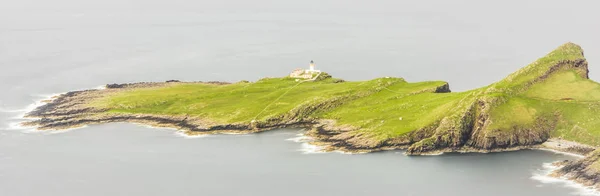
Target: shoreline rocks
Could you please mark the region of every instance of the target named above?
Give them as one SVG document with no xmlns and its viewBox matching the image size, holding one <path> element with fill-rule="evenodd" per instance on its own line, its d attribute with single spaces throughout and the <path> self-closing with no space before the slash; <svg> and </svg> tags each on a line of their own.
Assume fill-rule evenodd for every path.
<svg viewBox="0 0 600 196">
<path fill-rule="evenodd" d="M 600 149 L 589 153 L 589 155 L 582 159 L 570 161 L 564 161 L 556 163 L 560 168 L 550 174 L 553 177 L 561 178 L 565 178 L 595 189 L 600 189 L 600 167 L 599 163 L 600 159 Z"/>
</svg>

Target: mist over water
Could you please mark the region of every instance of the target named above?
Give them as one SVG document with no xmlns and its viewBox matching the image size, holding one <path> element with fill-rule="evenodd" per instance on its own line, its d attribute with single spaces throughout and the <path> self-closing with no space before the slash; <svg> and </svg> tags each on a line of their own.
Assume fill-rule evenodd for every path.
<svg viewBox="0 0 600 196">
<path fill-rule="evenodd" d="M 461 91 L 484 86 L 499 80 L 568 41 L 582 45 L 590 65 L 590 77 L 600 81 L 600 22 L 599 3 L 591 0 L 567 1 L 545 0 L 485 2 L 472 0 L 446 1 L 325 1 L 321 0 L 287 1 L 261 0 L 252 1 L 132 0 L 79 1 L 73 0 L 21 0 L 0 2 L 0 135 L 0 195 L 319 195 L 549 195 L 582 195 L 587 193 L 566 183 L 539 178 L 549 169 L 547 163 L 574 157 L 541 151 L 482 154 L 455 154 L 426 157 L 406 157 L 399 151 L 353 155 L 334 153 L 309 153 L 315 151 L 299 139 L 300 130 L 288 129 L 248 135 L 224 135 L 195 138 L 182 138 L 172 130 L 153 129 L 129 124 L 113 124 L 93 126 L 62 133 L 38 133 L 15 126 L 36 101 L 53 94 L 73 90 L 95 88 L 103 84 L 176 79 L 190 81 L 237 81 L 282 76 L 314 59 L 319 69 L 346 80 L 366 80 L 384 76 L 403 77 L 409 81 L 440 80 L 449 81 L 452 91 Z"/>
</svg>

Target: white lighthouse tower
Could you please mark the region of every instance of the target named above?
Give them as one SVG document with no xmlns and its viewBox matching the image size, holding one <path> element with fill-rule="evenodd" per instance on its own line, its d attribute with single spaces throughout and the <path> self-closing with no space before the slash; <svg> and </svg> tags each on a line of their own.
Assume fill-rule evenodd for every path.
<svg viewBox="0 0 600 196">
<path fill-rule="evenodd" d="M 305 71 L 308 73 L 319 73 L 320 71 L 321 70 L 317 70 L 315 69 L 315 65 L 314 61 L 311 60 L 310 64 L 309 65 L 309 69 Z"/>
</svg>

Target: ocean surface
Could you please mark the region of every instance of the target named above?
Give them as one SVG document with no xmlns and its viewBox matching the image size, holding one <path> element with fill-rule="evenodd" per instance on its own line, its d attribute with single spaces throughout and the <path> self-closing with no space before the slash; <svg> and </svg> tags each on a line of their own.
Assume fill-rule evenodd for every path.
<svg viewBox="0 0 600 196">
<path fill-rule="evenodd" d="M 572 183 L 546 177 L 551 162 L 576 157 L 544 151 L 526 150 L 517 152 L 482 154 L 448 154 L 440 156 L 408 157 L 397 151 L 352 155 L 337 153 L 316 153 L 315 149 L 301 141 L 301 129 L 285 129 L 247 135 L 219 135 L 187 139 L 175 131 L 120 123 L 91 126 L 65 132 L 37 132 L 15 126 L 27 110 L 40 100 L 57 93 L 98 87 L 108 83 L 177 80 L 194 81 L 235 81 L 283 76 L 295 68 L 306 67 L 312 59 L 319 69 L 346 80 L 366 80 L 384 76 L 403 77 L 409 81 L 440 80 L 449 81 L 452 91 L 461 91 L 484 86 L 501 79 L 566 42 L 581 44 L 590 64 L 591 79 L 600 80 L 600 22 L 599 2 L 594 0 L 583 1 L 541 0 L 483 2 L 474 0 L 435 0 L 421 1 L 383 0 L 379 1 L 317 0 L 287 1 L 265 0 L 246 1 L 238 0 L 208 1 L 180 0 L 53 0 L 0 0 L 0 196 L 63 195 L 257 195 L 264 196 L 295 195 L 408 195 L 422 196 L 451 195 L 471 196 L 542 195 L 546 196 L 587 195 L 594 194 Z"/>
</svg>

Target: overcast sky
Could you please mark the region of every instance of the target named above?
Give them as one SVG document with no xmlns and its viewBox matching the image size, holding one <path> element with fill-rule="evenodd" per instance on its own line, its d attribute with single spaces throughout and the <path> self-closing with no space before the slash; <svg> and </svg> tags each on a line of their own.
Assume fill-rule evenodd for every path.
<svg viewBox="0 0 600 196">
<path fill-rule="evenodd" d="M 448 81 L 455 92 L 483 86 L 499 80 L 547 53 L 563 43 L 571 41 L 583 46 L 590 64 L 591 77 L 600 81 L 600 51 L 600 3 L 596 1 L 532 0 L 527 1 L 517 0 L 491 2 L 475 1 L 406 1 L 392 0 L 380 1 L 316 0 L 288 1 L 270 0 L 238 1 L 154 0 L 111 0 L 95 1 L 73 0 L 35 1 L 29 0 L 11 1 L 3 0 L 0 5 L 0 88 L 7 90 L 41 85 L 45 91 L 62 91 L 116 82 L 161 81 L 171 79 L 240 81 L 285 75 L 295 68 L 307 66 L 310 60 L 315 60 L 317 68 L 348 80 L 364 80 L 387 76 L 403 77 L 410 81 L 437 80 Z"/>
</svg>

